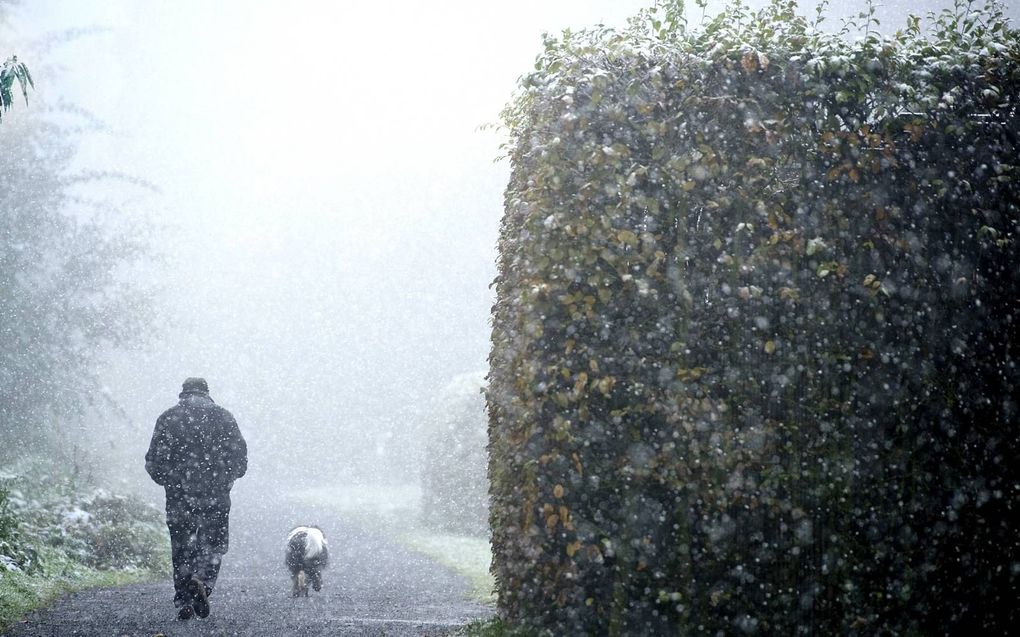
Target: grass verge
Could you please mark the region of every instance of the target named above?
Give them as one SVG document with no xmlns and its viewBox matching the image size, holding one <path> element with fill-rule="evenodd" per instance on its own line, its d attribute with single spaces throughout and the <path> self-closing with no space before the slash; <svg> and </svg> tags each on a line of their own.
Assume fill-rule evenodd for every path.
<svg viewBox="0 0 1020 637">
<path fill-rule="evenodd" d="M 492 606 L 496 605 L 496 598 L 494 590 L 494 580 L 489 570 L 491 559 L 491 549 L 487 539 L 478 537 L 435 533 L 427 529 L 412 527 L 395 538 L 408 548 L 428 556 L 466 578 L 470 584 L 469 597 L 473 600 Z"/>
<path fill-rule="evenodd" d="M 150 571 L 136 570 L 101 570 L 85 566 L 69 558 L 60 551 L 53 549 L 42 549 L 39 556 L 45 565 L 45 573 L 28 574 L 18 571 L 0 571 L 0 633 L 21 620 L 31 611 L 47 606 L 62 595 L 94 587 L 112 587 L 152 579 L 159 575 Z"/>
<path fill-rule="evenodd" d="M 529 637 L 529 634 L 510 627 L 497 618 L 487 620 L 483 620 L 472 622 L 457 631 L 450 634 L 449 637 Z"/>
</svg>

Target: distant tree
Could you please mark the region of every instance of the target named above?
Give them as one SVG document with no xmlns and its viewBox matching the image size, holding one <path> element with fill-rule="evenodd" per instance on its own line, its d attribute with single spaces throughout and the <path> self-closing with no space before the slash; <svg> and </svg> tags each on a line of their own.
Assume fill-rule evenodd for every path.
<svg viewBox="0 0 1020 637">
<path fill-rule="evenodd" d="M 12 56 L 5 61 L 0 69 L 0 119 L 2 119 L 2 114 L 10 108 L 13 102 L 13 93 L 12 89 L 15 81 L 19 83 L 23 96 L 27 104 L 27 92 L 29 87 L 35 87 L 30 73 L 26 65 L 18 60 L 17 56 Z"/>
<path fill-rule="evenodd" d="M 73 171 L 78 142 L 74 134 L 40 114 L 5 123 L 5 150 L 0 155 L 0 309 L 0 438 L 5 452 L 17 453 L 23 444 L 51 444 L 64 437 L 61 424 L 76 420 L 90 407 L 109 401 L 101 392 L 95 365 L 111 348 L 136 339 L 142 331 L 147 306 L 142 293 L 119 273 L 143 252 L 143 235 L 124 221 L 126 215 L 107 200 L 108 194 L 96 195 L 99 185 L 119 180 L 118 174 Z"/>
<path fill-rule="evenodd" d="M 101 129 L 103 124 L 83 109 L 62 103 L 43 102 L 40 106 L 3 123 L 3 151 L 0 155 L 0 442 L 0 461 L 23 455 L 27 448 L 63 457 L 85 446 L 80 432 L 87 413 L 105 418 L 117 410 L 103 390 L 96 371 L 101 360 L 117 347 L 138 341 L 147 324 L 149 302 L 139 286 L 129 281 L 126 273 L 145 251 L 145 234 L 138 212 L 125 210 L 116 202 L 125 198 L 124 184 L 133 196 L 144 183 L 132 177 L 82 165 L 77 156 L 82 138 Z M 33 81 L 25 64 L 13 56 L 0 69 L 1 112 L 10 106 L 16 81 L 25 97 Z M 45 66 L 45 50 L 78 37 L 80 32 L 68 32 L 21 45 Z M 0 0 L 0 30 L 9 26 L 4 0 Z"/>
</svg>

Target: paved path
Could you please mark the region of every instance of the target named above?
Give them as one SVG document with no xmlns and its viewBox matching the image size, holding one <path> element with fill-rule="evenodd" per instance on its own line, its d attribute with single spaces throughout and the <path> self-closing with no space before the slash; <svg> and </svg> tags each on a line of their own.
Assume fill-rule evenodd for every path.
<svg viewBox="0 0 1020 637">
<path fill-rule="evenodd" d="M 387 541 L 381 534 L 365 529 L 311 506 L 239 501 L 235 498 L 231 523 L 231 543 L 211 602 L 212 612 L 206 620 L 177 621 L 172 603 L 173 591 L 170 580 L 111 589 L 86 591 L 65 597 L 46 611 L 30 614 L 27 622 L 14 625 L 5 637 L 131 636 L 218 636 L 264 637 L 339 635 L 376 636 L 441 635 L 472 620 L 492 616 L 491 608 L 466 600 L 467 583 L 456 574 L 421 555 Z M 324 573 L 324 590 L 307 598 L 290 598 L 290 576 L 283 565 L 283 544 L 287 531 L 296 524 L 316 524 L 324 529 L 331 546 L 331 568 Z"/>
</svg>

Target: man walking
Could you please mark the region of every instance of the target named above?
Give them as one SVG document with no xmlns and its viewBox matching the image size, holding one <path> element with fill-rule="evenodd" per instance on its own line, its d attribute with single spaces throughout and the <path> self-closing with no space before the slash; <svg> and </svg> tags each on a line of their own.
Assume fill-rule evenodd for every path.
<svg viewBox="0 0 1020 637">
<path fill-rule="evenodd" d="M 184 381 L 179 403 L 163 413 L 157 421 L 146 459 L 146 470 L 155 482 L 165 487 L 167 524 L 171 542 L 175 593 L 174 602 L 180 620 L 187 620 L 196 615 L 203 618 L 209 615 L 209 596 L 214 588 L 222 557 L 228 551 L 228 519 L 231 501 L 229 494 L 234 481 L 245 474 L 247 466 L 247 446 L 231 413 L 213 402 L 205 379 L 189 378 Z"/>
</svg>

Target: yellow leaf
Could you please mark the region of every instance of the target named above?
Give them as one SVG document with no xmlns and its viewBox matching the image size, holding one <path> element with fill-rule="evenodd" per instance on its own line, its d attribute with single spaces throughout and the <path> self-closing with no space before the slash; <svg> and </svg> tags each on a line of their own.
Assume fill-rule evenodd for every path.
<svg viewBox="0 0 1020 637">
<path fill-rule="evenodd" d="M 583 390 L 586 385 L 588 381 L 588 374 L 585 372 L 581 372 L 576 376 L 576 380 L 574 386 L 574 391 L 579 392 Z"/>
<path fill-rule="evenodd" d="M 564 489 L 562 485 L 558 484 L 555 485 L 553 493 L 555 498 L 562 498 L 564 494 Z"/>
<path fill-rule="evenodd" d="M 772 340 L 767 340 L 764 345 L 764 351 L 768 354 L 773 354 L 776 349 L 776 343 Z"/>
<path fill-rule="evenodd" d="M 599 380 L 597 386 L 600 392 L 604 395 L 608 396 L 611 392 L 615 384 L 615 378 L 610 376 L 611 377 L 605 377 Z"/>
<path fill-rule="evenodd" d="M 622 230 L 617 233 L 617 237 L 620 241 L 626 245 L 632 246 L 636 246 L 638 242 L 638 238 L 636 234 L 629 230 Z"/>
<path fill-rule="evenodd" d="M 575 467 L 579 475 L 583 475 L 583 467 L 580 461 L 580 459 L 577 453 L 572 453 L 572 457 L 575 463 Z"/>
<path fill-rule="evenodd" d="M 741 65 L 745 72 L 750 73 L 756 71 L 758 68 L 758 58 L 755 52 L 750 51 L 743 54 L 741 61 Z"/>
</svg>

